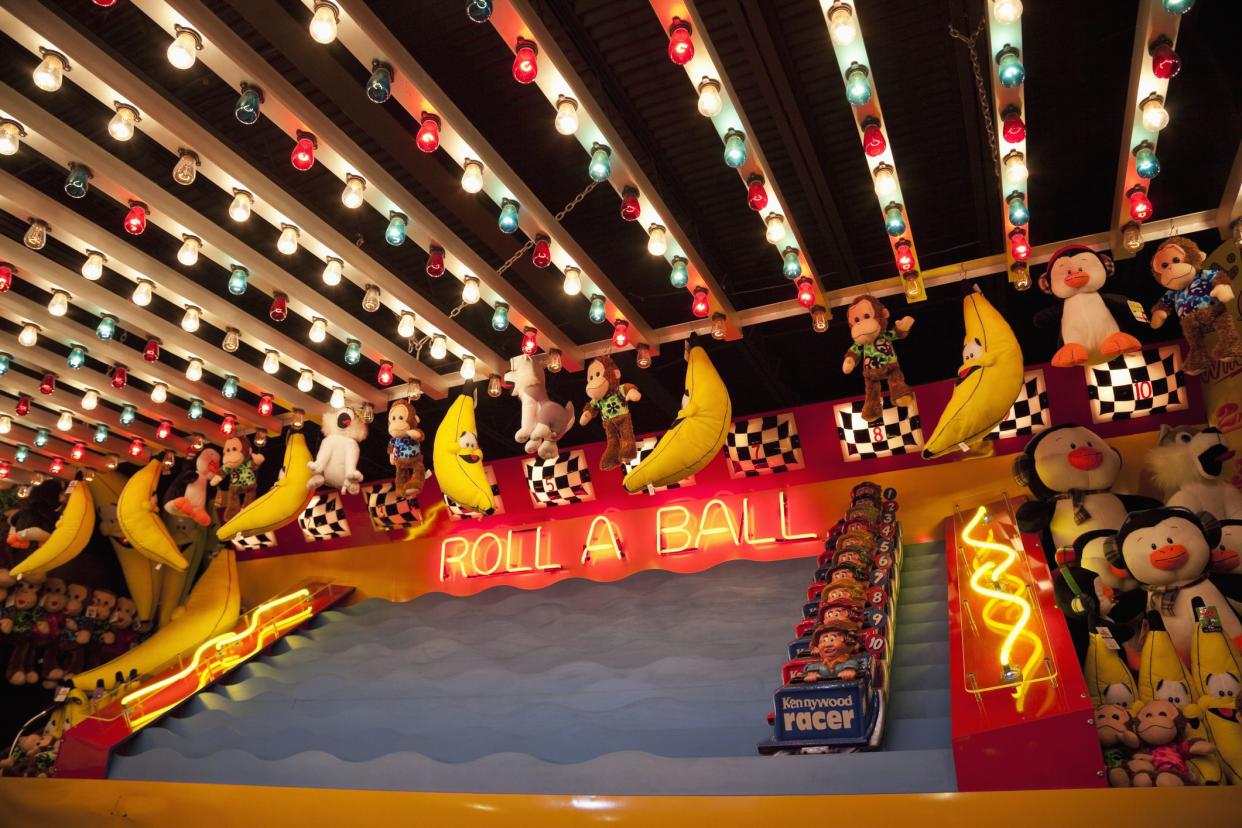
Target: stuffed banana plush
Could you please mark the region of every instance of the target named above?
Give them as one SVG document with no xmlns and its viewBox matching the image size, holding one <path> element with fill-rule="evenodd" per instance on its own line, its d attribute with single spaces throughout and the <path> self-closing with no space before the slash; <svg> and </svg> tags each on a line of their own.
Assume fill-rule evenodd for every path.
<svg viewBox="0 0 1242 828">
<path fill-rule="evenodd" d="M 11 569 L 10 576 L 17 577 L 28 574 L 42 574 L 70 562 L 85 548 L 91 537 L 95 526 L 95 508 L 90 489 L 85 482 L 78 480 L 71 483 L 67 500 L 53 530 L 31 555 Z"/>
<path fill-rule="evenodd" d="M 154 459 L 131 477 L 122 490 L 117 501 L 116 518 L 122 533 L 136 551 L 159 564 L 165 564 L 177 570 L 185 570 L 187 563 L 163 521 L 154 502 L 154 496 L 160 477 L 162 462 Z"/>
<path fill-rule="evenodd" d="M 1217 755 L 1225 774 L 1233 785 L 1242 784 L 1242 716 L 1238 710 L 1242 705 L 1242 658 L 1233 643 L 1224 632 L 1217 618 L 1215 608 L 1203 608 L 1201 599 L 1195 599 L 1198 605 L 1194 608 L 1199 619 L 1194 628 L 1191 653 L 1191 665 L 1195 689 L 1199 693 L 1198 706 L 1203 710 L 1211 740 L 1217 747 Z"/>
<path fill-rule="evenodd" d="M 247 505 L 216 531 L 217 538 L 222 542 L 226 542 L 238 535 L 250 536 L 278 530 L 299 516 L 314 495 L 314 490 L 307 487 L 313 472 L 309 467 L 311 457 L 304 435 L 300 432 L 293 432 L 287 437 L 281 475 L 268 491 Z"/>
<path fill-rule="evenodd" d="M 1094 706 L 1098 707 L 1107 704 L 1117 704 L 1128 708 L 1138 698 L 1138 690 L 1131 672 L 1121 657 L 1120 650 L 1112 648 L 1102 635 L 1097 632 L 1090 632 L 1087 654 L 1083 666 L 1084 676 Z"/>
<path fill-rule="evenodd" d="M 436 431 L 433 444 L 433 460 L 435 474 L 443 494 L 462 507 L 485 514 L 491 514 L 495 509 L 494 497 L 483 467 L 483 454 L 478 444 L 478 434 L 473 397 L 463 393 L 453 402 Z"/>
</svg>

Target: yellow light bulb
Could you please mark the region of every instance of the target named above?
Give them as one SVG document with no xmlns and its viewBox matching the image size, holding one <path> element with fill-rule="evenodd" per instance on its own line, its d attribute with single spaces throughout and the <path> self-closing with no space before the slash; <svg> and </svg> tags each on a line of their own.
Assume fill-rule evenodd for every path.
<svg viewBox="0 0 1242 828">
<path fill-rule="evenodd" d="M 37 342 L 39 331 L 39 327 L 32 323 L 25 323 L 18 337 L 19 344 L 28 347 L 34 346 Z"/>
<path fill-rule="evenodd" d="M 398 336 L 408 339 L 414 336 L 416 332 L 415 327 L 416 319 L 414 314 L 409 311 L 403 311 L 400 315 L 397 330 Z"/>
<path fill-rule="evenodd" d="M 854 18 L 852 7 L 845 3 L 835 3 L 829 9 L 827 15 L 829 33 L 833 44 L 837 46 L 847 46 L 855 40 L 857 35 L 857 28 Z"/>
<path fill-rule="evenodd" d="M 447 345 L 445 337 L 441 334 L 435 334 L 432 339 L 430 346 L 430 356 L 434 359 L 442 359 L 446 357 L 447 353 Z"/>
<path fill-rule="evenodd" d="M 19 123 L 3 118 L 0 122 L 0 155 L 11 156 L 17 153 L 20 148 L 20 140 L 24 132 Z"/>
<path fill-rule="evenodd" d="M 460 371 L 460 375 L 462 379 L 468 381 L 474 379 L 476 372 L 475 360 L 469 356 L 464 356 Z"/>
<path fill-rule="evenodd" d="M 117 104 L 115 113 L 108 126 L 109 134 L 118 141 L 128 141 L 133 137 L 139 116 L 137 110 L 130 106 L 123 104 Z"/>
<path fill-rule="evenodd" d="M 86 257 L 81 268 L 81 273 L 83 277 L 91 281 L 97 281 L 102 277 L 103 269 L 103 265 L 106 260 L 103 254 L 98 251 L 88 249 Z"/>
<path fill-rule="evenodd" d="M 262 366 L 263 370 L 269 374 L 273 374 L 277 373 L 280 367 L 279 354 L 274 350 L 266 350 L 264 360 Z"/>
<path fill-rule="evenodd" d="M 667 250 L 667 234 L 666 230 L 662 225 L 656 224 L 652 224 L 649 228 L 649 233 L 647 247 L 649 254 L 659 257 L 663 257 Z"/>
<path fill-rule="evenodd" d="M 366 184 L 365 179 L 357 175 L 349 174 L 346 180 L 346 185 L 342 193 L 341 198 L 343 205 L 350 209 L 355 209 L 361 206 L 364 201 L 364 196 Z"/>
<path fill-rule="evenodd" d="M 176 68 L 183 70 L 191 68 L 196 61 L 196 53 L 201 47 L 201 39 L 197 32 L 181 26 L 175 26 L 176 34 L 166 53 L 168 61 Z"/>
<path fill-rule="evenodd" d="M 314 12 L 309 25 L 309 33 L 313 40 L 324 45 L 332 43 L 337 38 L 339 11 L 335 4 L 321 0 L 314 5 Z"/>
<path fill-rule="evenodd" d="M 186 305 L 180 327 L 188 333 L 194 333 L 200 328 L 201 312 L 198 307 L 191 305 Z"/>
<path fill-rule="evenodd" d="M 81 403 L 81 408 L 86 411 L 91 411 L 97 409 L 99 398 L 98 392 L 93 389 L 87 389 L 84 394 Z"/>
<path fill-rule="evenodd" d="M 721 87 L 719 81 L 705 77 L 698 86 L 699 95 L 697 104 L 698 112 L 705 117 L 712 118 L 721 112 L 723 105 L 723 101 L 720 91 Z"/>
<path fill-rule="evenodd" d="M 277 250 L 284 255 L 292 255 L 297 251 L 300 232 L 298 228 L 294 226 L 285 224 L 282 227 L 280 235 L 277 242 Z"/>
<path fill-rule="evenodd" d="M 42 90 L 55 93 L 61 86 L 63 81 L 63 73 L 67 67 L 66 61 L 59 53 L 42 49 L 43 58 L 34 71 L 33 76 L 34 83 Z"/>
<path fill-rule="evenodd" d="M 203 376 L 203 363 L 201 359 L 197 358 L 191 358 L 188 363 L 185 373 L 187 380 L 193 382 L 197 382 L 201 380 Z"/>
<path fill-rule="evenodd" d="M 297 386 L 298 390 L 304 393 L 310 393 L 314 387 L 313 373 L 310 369 L 304 368 L 300 370 Z"/>
<path fill-rule="evenodd" d="M 478 302 L 480 298 L 480 291 L 479 282 L 477 278 L 470 276 L 466 276 L 463 281 L 462 297 L 462 301 L 467 304 L 473 304 Z"/>
<path fill-rule="evenodd" d="M 557 103 L 557 113 L 555 119 L 555 128 L 561 135 L 573 135 L 579 127 L 578 106 L 576 99 L 561 95 Z"/>
<path fill-rule="evenodd" d="M 330 405 L 334 410 L 338 410 L 344 408 L 346 402 L 344 389 L 338 386 L 332 390 L 330 400 Z"/>
<path fill-rule="evenodd" d="M 891 166 L 885 163 L 882 163 L 875 168 L 874 175 L 875 191 L 880 198 L 887 198 L 893 196 L 897 190 L 897 180 L 895 172 Z"/>
<path fill-rule="evenodd" d="M 180 263 L 185 266 L 192 266 L 196 264 L 199 258 L 199 254 L 201 247 L 201 240 L 196 236 L 189 234 L 183 235 L 183 243 L 178 251 L 177 258 Z"/>
<path fill-rule="evenodd" d="M 167 399 L 168 388 L 164 383 L 158 382 L 151 387 L 150 398 L 153 403 L 160 404 L 164 403 Z"/>
<path fill-rule="evenodd" d="M 139 279 L 137 282 L 131 298 L 134 304 L 143 307 L 150 305 L 153 297 L 154 289 L 153 283 L 144 279 Z"/>
<path fill-rule="evenodd" d="M 56 425 L 57 429 L 61 431 L 68 431 L 72 429 L 74 424 L 74 419 L 72 415 L 69 411 L 62 410 L 59 415 Z"/>
<path fill-rule="evenodd" d="M 480 192 L 483 186 L 483 175 L 484 169 L 482 163 L 476 160 L 471 159 L 467 159 L 464 163 L 461 185 L 464 191 L 472 194 Z"/>
<path fill-rule="evenodd" d="M 571 296 L 578 295 L 581 291 L 581 271 L 575 266 L 565 266 L 564 272 L 563 290 L 565 294 Z"/>
<path fill-rule="evenodd" d="M 786 223 L 783 215 L 774 212 L 768 214 L 765 219 L 766 234 L 766 239 L 771 243 L 778 244 L 784 240 L 786 236 Z"/>
</svg>

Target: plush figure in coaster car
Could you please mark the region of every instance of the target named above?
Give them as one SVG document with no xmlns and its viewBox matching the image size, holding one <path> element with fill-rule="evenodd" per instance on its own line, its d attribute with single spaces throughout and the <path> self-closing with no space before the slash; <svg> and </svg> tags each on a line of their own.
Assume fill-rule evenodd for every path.
<svg viewBox="0 0 1242 828">
<path fill-rule="evenodd" d="M 878 419 L 882 413 L 881 384 L 887 380 L 889 393 L 894 405 L 908 405 L 914 394 L 905 381 L 893 344 L 895 340 L 904 339 L 915 322 L 908 316 L 897 321 L 889 328 L 889 311 L 875 297 L 865 294 L 854 299 L 847 311 L 851 338 L 853 342 L 844 359 L 842 369 L 845 374 L 852 373 L 861 360 L 865 392 L 865 400 L 861 415 L 868 424 Z"/>
<path fill-rule="evenodd" d="M 866 604 L 865 588 L 859 582 L 848 580 L 839 580 L 828 585 L 821 594 L 820 601 L 821 607 L 843 606 L 856 608 L 861 611 Z"/>
<path fill-rule="evenodd" d="M 1242 492 L 1229 481 L 1231 474 L 1228 466 L 1235 454 L 1225 441 L 1221 432 L 1216 427 L 1162 425 L 1158 445 L 1147 453 L 1146 464 L 1167 505 L 1185 507 L 1196 513 L 1207 512 L 1219 521 L 1242 518 Z"/>
<path fill-rule="evenodd" d="M 1198 597 L 1206 606 L 1216 606 L 1225 634 L 1238 645 L 1242 645 L 1242 623 L 1226 601 L 1226 595 L 1242 599 L 1242 574 L 1208 574 L 1211 550 L 1219 540 L 1219 529 L 1213 522 L 1205 526 L 1198 516 L 1188 510 L 1175 507 L 1162 507 L 1134 512 L 1127 516 L 1108 551 L 1109 562 L 1120 573 L 1136 579 L 1149 596 L 1148 603 L 1151 610 L 1158 612 L 1182 661 L 1189 664 L 1191 643 L 1196 619 L 1191 603 Z"/>
<path fill-rule="evenodd" d="M 1123 354 L 1141 350 L 1141 343 L 1134 337 L 1121 331 L 1109 306 L 1113 305 L 1124 311 L 1126 304 L 1124 297 L 1100 294 L 1106 280 L 1115 272 L 1112 258 L 1081 245 L 1069 245 L 1055 252 L 1049 260 L 1046 271 L 1039 279 L 1039 286 L 1045 292 L 1063 301 L 1060 308 L 1041 313 L 1036 320 L 1041 325 L 1053 315 L 1059 315 L 1062 345 L 1050 360 L 1054 366 L 1063 368 L 1108 362 Z"/>
<path fill-rule="evenodd" d="M 205 447 L 194 459 L 194 467 L 183 470 L 171 483 L 165 495 L 164 509 L 168 514 L 191 519 L 201 526 L 208 526 L 211 522 L 211 517 L 206 508 L 209 497 L 210 481 L 218 476 L 221 470 L 221 454 L 213 447 Z"/>
<path fill-rule="evenodd" d="M 11 638 L 12 647 L 5 671 L 6 677 L 10 684 L 19 685 L 37 682 L 36 660 L 38 653 L 38 642 L 35 636 L 36 625 L 43 619 L 44 611 L 39 605 L 39 591 L 37 587 L 23 580 L 15 587 L 11 605 L 6 607 L 0 615 L 0 633 Z"/>
<path fill-rule="evenodd" d="M 230 520 L 247 505 L 255 499 L 257 488 L 256 470 L 264 461 L 264 455 L 253 452 L 249 439 L 238 435 L 227 438 L 224 443 L 219 472 L 209 480 L 210 485 L 217 487 L 215 502 L 218 522 L 222 525 Z"/>
<path fill-rule="evenodd" d="M 313 474 L 307 483 L 307 490 L 315 490 L 325 485 L 338 489 L 343 493 L 358 494 L 363 476 L 357 467 L 360 454 L 360 443 L 367 438 L 367 427 L 359 413 L 347 407 L 334 411 L 326 411 L 322 421 L 322 437 L 316 458 L 307 465 Z"/>
<path fill-rule="evenodd" d="M 1153 700 L 1143 704 L 1134 717 L 1134 727 L 1140 743 L 1137 749 L 1124 766 L 1136 787 L 1165 786 L 1181 786 L 1194 783 L 1195 778 L 1186 761 L 1191 757 L 1208 755 L 1215 751 L 1215 745 L 1205 740 L 1186 738 L 1186 719 L 1171 701 Z"/>
<path fill-rule="evenodd" d="M 1163 241 L 1150 262 L 1153 275 L 1166 291 L 1151 312 L 1151 326 L 1159 329 L 1174 311 L 1179 319 L 1190 350 L 1183 369 L 1187 375 L 1197 375 L 1208 371 L 1214 363 L 1225 364 L 1242 360 L 1242 344 L 1227 306 L 1235 296 L 1228 273 L 1215 268 L 1200 269 L 1206 257 L 1194 242 L 1183 237 L 1174 236 Z M 1212 331 L 1218 335 L 1215 350 L 1209 356 L 1207 340 Z"/>
<path fill-rule="evenodd" d="M 397 493 L 408 498 L 416 497 L 422 490 L 426 477 L 425 461 L 421 445 L 426 436 L 418 426 L 420 421 L 412 401 L 407 399 L 393 401 L 388 408 L 387 425 L 389 436 L 388 457 L 395 470 L 394 488 Z"/>
<path fill-rule="evenodd" d="M 515 441 L 523 445 L 526 454 L 535 454 L 542 459 L 551 460 L 559 455 L 558 442 L 574 425 L 574 408 L 572 402 L 562 405 L 550 400 L 546 389 L 544 369 L 546 358 L 542 355 L 537 356 L 519 355 L 511 359 L 511 369 L 505 375 L 504 380 L 512 384 L 512 395 L 521 401 L 521 427 L 515 435 Z"/>
<path fill-rule="evenodd" d="M 10 516 L 7 543 L 14 550 L 26 550 L 47 539 L 55 527 L 60 505 L 61 488 L 59 480 L 48 478 L 32 488 L 20 507 Z"/>
<path fill-rule="evenodd" d="M 812 651 L 818 659 L 804 666 L 800 681 L 810 683 L 827 680 L 853 680 L 861 669 L 861 662 L 857 657 L 858 647 L 857 636 L 859 628 L 857 622 L 840 620 L 820 624 L 811 636 Z"/>
<path fill-rule="evenodd" d="M 1108 780 L 1110 787 L 1128 787 L 1132 786 L 1131 775 L 1125 768 L 1125 763 L 1130 759 L 1132 752 L 1138 748 L 1140 743 L 1138 736 L 1133 727 L 1133 719 L 1128 709 L 1120 704 L 1106 704 L 1095 709 L 1094 716 L 1098 736 L 1104 757 Z"/>
<path fill-rule="evenodd" d="M 641 400 L 641 393 L 633 384 L 621 382 L 621 372 L 611 357 L 605 355 L 592 359 L 587 366 L 586 392 L 589 399 L 579 419 L 580 425 L 585 426 L 596 417 L 601 418 L 607 442 L 605 450 L 600 461 L 600 469 L 606 471 L 632 461 L 637 455 L 635 436 L 628 404 Z"/>
</svg>

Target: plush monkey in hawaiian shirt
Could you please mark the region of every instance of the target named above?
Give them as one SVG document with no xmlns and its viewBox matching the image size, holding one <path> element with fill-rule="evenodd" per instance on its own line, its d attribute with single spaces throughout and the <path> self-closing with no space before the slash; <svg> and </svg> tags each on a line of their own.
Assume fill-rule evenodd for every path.
<svg viewBox="0 0 1242 828">
<path fill-rule="evenodd" d="M 881 384 L 887 380 L 890 397 L 895 405 L 908 405 L 914 396 L 904 377 L 893 343 L 906 337 L 915 320 L 908 316 L 898 320 L 889 328 L 889 311 L 874 296 L 864 294 L 855 298 L 849 307 L 847 313 L 853 344 L 847 352 L 842 367 L 844 373 L 851 374 L 861 360 L 865 391 L 865 400 L 861 415 L 868 424 L 878 419 L 882 413 Z"/>
<path fill-rule="evenodd" d="M 1203 374 L 1215 363 L 1230 363 L 1242 361 L 1242 344 L 1228 306 L 1236 298 L 1228 274 L 1214 267 L 1201 269 L 1206 256 L 1194 242 L 1186 238 L 1173 236 L 1161 243 L 1151 261 L 1152 274 L 1166 290 L 1151 312 L 1152 328 L 1160 328 L 1171 313 L 1176 312 L 1190 350 L 1183 369 L 1187 375 Z M 1214 331 L 1217 335 L 1217 345 L 1209 357 L 1207 338 Z"/>
<path fill-rule="evenodd" d="M 636 442 L 628 403 L 639 401 L 642 395 L 635 385 L 621 382 L 621 371 L 610 356 L 595 357 L 588 363 L 586 390 L 589 399 L 582 412 L 579 422 L 583 427 L 596 417 L 601 417 L 607 440 L 606 448 L 600 462 L 600 469 L 606 471 L 633 460 L 637 455 Z"/>
</svg>

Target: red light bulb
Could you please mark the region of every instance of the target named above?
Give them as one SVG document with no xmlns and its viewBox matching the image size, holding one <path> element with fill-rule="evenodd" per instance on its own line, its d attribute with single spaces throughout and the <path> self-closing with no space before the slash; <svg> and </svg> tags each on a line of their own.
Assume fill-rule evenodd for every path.
<svg viewBox="0 0 1242 828">
<path fill-rule="evenodd" d="M 764 177 L 758 174 L 753 174 L 748 178 L 747 197 L 747 201 L 748 205 L 752 210 L 759 211 L 763 210 L 768 205 L 768 198 L 765 187 Z"/>
<path fill-rule="evenodd" d="M 885 152 L 887 145 L 883 132 L 879 125 L 873 119 L 869 119 L 864 127 L 862 136 L 864 151 L 870 157 L 878 157 Z"/>
<path fill-rule="evenodd" d="M 140 235 L 145 231 L 147 224 L 147 210 L 146 205 L 140 202 L 130 202 L 130 209 L 126 215 L 123 222 L 124 229 L 131 235 Z"/>
<path fill-rule="evenodd" d="M 1171 43 L 1167 38 L 1162 36 L 1152 43 L 1149 49 L 1151 56 L 1151 66 L 1153 74 L 1160 79 L 1171 79 L 1179 73 L 1181 68 L 1181 59 L 1174 50 Z"/>
<path fill-rule="evenodd" d="M 234 433 L 236 426 L 236 418 L 230 414 L 229 415 L 225 415 L 220 424 L 220 430 L 225 436 L 230 436 Z"/>
<path fill-rule="evenodd" d="M 157 438 L 162 441 L 167 439 L 171 436 L 172 430 L 172 423 L 167 420 L 161 420 L 157 426 L 156 433 Z"/>
<path fill-rule="evenodd" d="M 15 413 L 19 416 L 25 416 L 29 413 L 30 407 L 30 399 L 28 395 L 23 394 L 18 397 L 15 407 Z"/>
<path fill-rule="evenodd" d="M 638 192 L 635 188 L 627 186 L 623 189 L 620 214 L 623 220 L 628 221 L 634 221 L 638 219 L 641 213 L 641 207 L 638 196 Z"/>
<path fill-rule="evenodd" d="M 523 84 L 531 84 L 538 75 L 538 47 L 534 42 L 523 38 L 518 38 L 515 49 L 515 57 L 512 67 L 512 73 L 515 80 Z"/>
<path fill-rule="evenodd" d="M 394 380 L 394 375 L 393 364 L 385 359 L 380 364 L 377 376 L 377 380 L 378 384 L 384 387 L 390 386 Z"/>
<path fill-rule="evenodd" d="M 1018 143 L 1026 139 L 1026 127 L 1024 122 L 1019 113 L 1015 110 L 1011 109 L 1003 115 L 1002 126 L 1002 135 L 1005 141 L 1009 143 Z"/>
<path fill-rule="evenodd" d="M 39 388 L 40 392 L 45 395 L 51 395 L 56 389 L 56 375 L 50 372 L 43 375 Z"/>
<path fill-rule="evenodd" d="M 258 414 L 262 416 L 270 416 L 273 410 L 274 404 L 272 396 L 269 394 L 262 394 L 257 405 Z"/>
<path fill-rule="evenodd" d="M 5 479 L 9 477 L 10 473 L 10 464 L 6 461 L 0 460 L 0 479 Z"/>
<path fill-rule="evenodd" d="M 130 456 L 136 458 L 142 455 L 145 449 L 145 442 L 140 438 L 135 438 L 130 442 L 129 451 Z"/>
<path fill-rule="evenodd" d="M 914 266 L 914 258 L 911 246 L 908 241 L 903 240 L 896 242 L 895 249 L 896 263 L 899 270 L 903 273 L 909 272 Z"/>
<path fill-rule="evenodd" d="M 802 306 L 809 309 L 815 305 L 816 301 L 813 284 L 813 280 L 807 276 L 802 276 L 797 279 L 795 283 L 797 290 L 797 302 Z"/>
<path fill-rule="evenodd" d="M 94 4 L 102 8 L 110 8 L 116 4 L 117 0 L 93 0 Z"/>
<path fill-rule="evenodd" d="M 532 356 L 538 351 L 537 330 L 533 327 L 528 326 L 524 329 L 521 347 L 522 353 L 528 356 Z"/>
<path fill-rule="evenodd" d="M 111 383 L 114 388 L 119 389 L 124 388 L 127 383 L 127 369 L 123 366 L 118 365 L 113 368 L 111 379 Z"/>
<path fill-rule="evenodd" d="M 14 269 L 12 265 L 6 262 L 0 262 L 0 292 L 5 292 L 11 289 L 14 278 Z"/>
<path fill-rule="evenodd" d="M 620 319 L 615 322 L 612 338 L 613 346 L 619 349 L 627 347 L 629 341 L 628 338 L 629 324 L 626 320 Z"/>
<path fill-rule="evenodd" d="M 143 353 L 143 359 L 148 362 L 158 362 L 160 355 L 160 344 L 158 339 L 150 338 L 146 344 Z"/>
<path fill-rule="evenodd" d="M 1140 186 L 1136 186 L 1128 193 L 1130 214 L 1133 219 L 1137 222 L 1142 222 L 1147 220 L 1153 214 L 1153 207 L 1144 189 Z"/>
<path fill-rule="evenodd" d="M 690 23 L 675 16 L 669 28 L 669 36 L 668 55 L 671 61 L 678 65 L 685 65 L 693 59 L 695 52 L 692 40 L 692 27 Z"/>
<path fill-rule="evenodd" d="M 420 120 L 420 127 L 417 133 L 416 142 L 420 150 L 426 153 L 432 153 L 440 146 L 440 117 L 430 113 L 422 112 Z"/>
<path fill-rule="evenodd" d="M 49 468 L 49 473 L 56 475 L 60 474 L 63 470 L 64 466 L 64 462 L 62 458 L 56 457 L 50 461 Z"/>
<path fill-rule="evenodd" d="M 309 133 L 298 130 L 297 135 L 297 140 L 291 154 L 290 159 L 292 166 L 299 171 L 304 172 L 310 170 L 316 161 L 314 153 L 317 146 L 316 137 Z"/>
<path fill-rule="evenodd" d="M 709 294 L 707 288 L 701 285 L 694 288 L 692 302 L 692 312 L 695 317 L 700 318 L 704 318 L 708 315 L 710 308 Z"/>
<path fill-rule="evenodd" d="M 430 249 L 427 260 L 426 267 L 426 273 L 432 277 L 439 277 L 443 275 L 445 271 L 444 251 L 442 248 L 433 245 Z"/>
<path fill-rule="evenodd" d="M 278 292 L 274 294 L 269 311 L 269 317 L 276 322 L 283 322 L 287 317 L 287 296 L 283 293 Z"/>
<path fill-rule="evenodd" d="M 85 455 L 85 445 L 79 442 L 74 444 L 71 449 L 70 454 L 71 459 L 76 462 L 82 460 Z"/>
<path fill-rule="evenodd" d="M 549 237 L 542 234 L 538 234 L 535 239 L 531 259 L 533 266 L 540 268 L 547 268 L 551 262 L 551 255 Z"/>
<path fill-rule="evenodd" d="M 1025 261 L 1029 258 L 1030 252 L 1030 246 L 1028 242 L 1025 230 L 1021 228 L 1016 228 L 1009 234 L 1010 242 L 1010 253 L 1012 258 L 1018 261 Z"/>
</svg>

